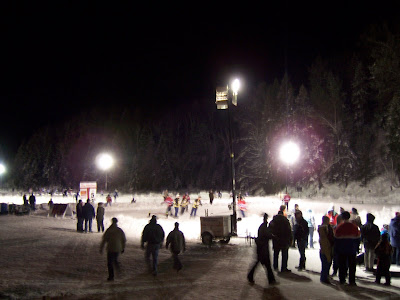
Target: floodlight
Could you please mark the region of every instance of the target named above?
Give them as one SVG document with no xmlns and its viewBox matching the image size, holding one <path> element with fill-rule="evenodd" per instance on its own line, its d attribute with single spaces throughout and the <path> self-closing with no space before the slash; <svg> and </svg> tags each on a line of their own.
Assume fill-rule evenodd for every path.
<svg viewBox="0 0 400 300">
<path fill-rule="evenodd" d="M 296 162 L 298 159 L 300 155 L 300 150 L 297 144 L 291 141 L 284 143 L 280 149 L 280 158 L 285 164 L 290 165 Z"/>
</svg>

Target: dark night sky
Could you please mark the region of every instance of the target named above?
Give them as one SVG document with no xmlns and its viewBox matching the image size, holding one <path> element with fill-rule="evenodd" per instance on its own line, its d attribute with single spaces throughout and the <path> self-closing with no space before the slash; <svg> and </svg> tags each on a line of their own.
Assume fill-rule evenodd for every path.
<svg viewBox="0 0 400 300">
<path fill-rule="evenodd" d="M 285 68 L 285 52 L 289 74 L 294 81 L 305 81 L 306 71 L 316 56 L 330 57 L 351 51 L 368 24 L 392 19 L 395 10 L 389 8 L 366 7 L 365 2 L 348 1 L 336 8 L 323 6 L 297 7 L 288 2 L 269 7 L 246 9 L 239 7 L 235 14 L 226 13 L 213 7 L 192 15 L 188 7 L 180 7 L 181 11 L 121 6 L 114 4 L 102 6 L 96 2 L 77 2 L 61 4 L 57 1 L 51 6 L 34 3 L 23 5 L 13 3 L 2 9 L 1 28 L 2 33 L 1 78 L 0 96 L 2 111 L 2 125 L 0 131 L 0 140 L 3 151 L 15 151 L 22 138 L 28 136 L 38 127 L 67 118 L 78 111 L 97 106 L 109 106 L 113 104 L 130 104 L 149 110 L 149 103 L 160 109 L 173 108 L 183 101 L 199 101 L 205 105 L 214 105 L 214 90 L 217 85 L 226 85 L 233 76 L 240 76 L 248 89 L 262 81 L 270 82 L 275 78 L 281 78 Z"/>
</svg>

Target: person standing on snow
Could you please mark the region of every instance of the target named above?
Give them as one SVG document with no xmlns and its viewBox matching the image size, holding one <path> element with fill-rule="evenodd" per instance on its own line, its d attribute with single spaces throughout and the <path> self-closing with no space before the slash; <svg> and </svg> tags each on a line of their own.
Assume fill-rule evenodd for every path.
<svg viewBox="0 0 400 300">
<path fill-rule="evenodd" d="M 201 200 L 201 196 L 199 195 L 195 200 L 192 206 L 192 209 L 190 214 L 191 218 L 192 216 L 195 217 L 197 212 L 197 208 L 200 206 L 202 206 Z"/>
<path fill-rule="evenodd" d="M 376 277 L 375 283 L 381 284 L 380 283 L 381 277 L 384 276 L 386 281 L 385 285 L 390 285 L 391 274 L 389 270 L 390 268 L 391 262 L 391 258 L 393 250 L 388 240 L 388 233 L 383 233 L 380 241 L 377 245 L 375 249 L 375 253 L 378 259 Z"/>
<path fill-rule="evenodd" d="M 338 257 L 339 261 L 339 278 L 340 284 L 344 284 L 346 280 L 347 274 L 347 269 L 349 272 L 348 276 L 349 278 L 349 285 L 356 285 L 355 279 L 356 267 L 356 256 L 358 252 L 359 248 L 360 240 L 360 232 L 357 226 L 349 221 L 350 216 L 349 212 L 346 211 L 342 213 L 343 223 L 337 226 L 336 230 L 334 234 L 335 238 L 334 247 L 334 251 L 337 252 Z"/>
<path fill-rule="evenodd" d="M 297 244 L 300 256 L 298 270 L 305 270 L 305 264 L 306 260 L 305 251 L 309 233 L 308 225 L 307 221 L 303 218 L 302 213 L 299 209 L 295 214 L 296 222 L 294 226 L 294 238 L 297 242 Z"/>
<path fill-rule="evenodd" d="M 366 269 L 366 271 L 371 272 L 373 271 L 375 257 L 375 253 L 374 251 L 376 246 L 380 240 L 380 231 L 377 225 L 373 223 L 375 218 L 374 214 L 369 213 L 366 215 L 367 221 L 361 228 L 361 235 L 364 245 L 365 253 L 364 258 L 364 262 Z"/>
<path fill-rule="evenodd" d="M 241 212 L 243 218 L 245 218 L 245 211 L 247 210 L 246 203 L 242 195 L 239 195 L 238 205 Z"/>
<path fill-rule="evenodd" d="M 214 198 L 214 193 L 212 189 L 211 189 L 209 193 L 210 204 L 212 205 Z"/>
<path fill-rule="evenodd" d="M 335 212 L 333 204 L 330 208 L 329 206 L 326 216 L 328 216 L 330 219 L 330 223 L 332 226 L 336 226 L 337 224 L 337 217 L 339 215 Z"/>
<path fill-rule="evenodd" d="M 396 212 L 396 214 L 395 218 L 391 219 L 391 221 L 389 227 L 389 236 L 391 245 L 394 249 L 394 263 L 396 263 L 398 267 L 399 265 L 400 267 L 400 212 Z"/>
<path fill-rule="evenodd" d="M 170 244 L 170 250 L 172 254 L 174 263 L 173 268 L 179 272 L 182 268 L 182 264 L 178 256 L 181 252 L 185 252 L 186 251 L 186 247 L 184 235 L 179 229 L 179 223 L 175 221 L 175 228 L 168 235 L 166 241 L 166 248 L 167 250 Z"/>
<path fill-rule="evenodd" d="M 95 211 L 93 206 L 91 205 L 90 200 L 91 199 L 87 199 L 87 203 L 83 206 L 83 216 L 85 220 L 85 228 L 84 230 L 86 234 L 89 226 L 89 232 L 92 232 L 92 221 L 95 217 Z"/>
<path fill-rule="evenodd" d="M 292 242 L 292 237 L 290 224 L 287 218 L 283 215 L 283 211 L 281 210 L 275 215 L 269 225 L 271 232 L 274 236 L 273 243 L 273 248 L 274 252 L 273 257 L 273 266 L 274 270 L 278 270 L 278 264 L 279 252 L 283 253 L 282 254 L 281 272 L 291 272 L 287 268 L 288 256 L 288 249 Z"/>
<path fill-rule="evenodd" d="M 83 220 L 84 222 L 83 207 L 82 201 L 81 198 L 78 202 L 78 204 L 76 206 L 77 225 L 77 231 L 79 232 L 83 232 Z"/>
<path fill-rule="evenodd" d="M 180 197 L 179 192 L 176 196 L 176 199 L 175 197 L 173 205 L 174 207 L 175 213 L 174 217 L 177 218 L 178 218 L 178 214 L 180 205 Z"/>
<path fill-rule="evenodd" d="M 320 282 L 329 284 L 330 282 L 328 278 L 330 269 L 332 262 L 333 257 L 332 252 L 333 254 L 334 236 L 333 230 L 329 222 L 329 218 L 326 216 L 322 216 L 322 224 L 318 228 L 320 248 L 321 269 Z"/>
<path fill-rule="evenodd" d="M 112 203 L 112 198 L 109 193 L 106 198 L 106 206 L 110 205 L 111 207 Z"/>
<path fill-rule="evenodd" d="M 294 208 L 292 212 L 289 217 L 289 221 L 291 226 L 292 238 L 292 242 L 291 247 L 293 248 L 297 247 L 295 245 L 294 231 L 296 223 L 296 219 L 295 214 L 298 210 L 299 212 L 299 206 L 298 204 L 294 204 Z"/>
<path fill-rule="evenodd" d="M 167 205 L 166 214 L 167 219 L 169 215 L 173 216 L 172 209 L 172 208 L 174 204 L 174 200 L 169 196 L 168 196 L 164 198 L 164 203 Z"/>
<path fill-rule="evenodd" d="M 264 213 L 263 223 L 260 226 L 258 230 L 258 237 L 256 238 L 257 252 L 257 259 L 249 272 L 247 276 L 249 283 L 254 284 L 254 273 L 259 262 L 265 267 L 269 284 L 271 285 L 276 283 L 275 277 L 272 270 L 271 266 L 269 248 L 269 240 L 273 238 L 273 233 L 272 235 L 271 230 L 268 226 L 268 214 Z"/>
<path fill-rule="evenodd" d="M 102 202 L 99 202 L 98 205 L 96 213 L 96 217 L 97 225 L 98 232 L 104 232 L 104 222 L 103 224 L 104 219 L 105 209 Z"/>
<path fill-rule="evenodd" d="M 289 209 L 289 203 L 291 199 L 291 198 L 289 194 L 285 194 L 282 200 L 286 206 L 287 212 Z"/>
<path fill-rule="evenodd" d="M 147 243 L 146 248 L 145 255 L 145 259 L 148 266 L 154 276 L 157 276 L 158 268 L 157 270 L 158 260 L 158 253 L 165 236 L 164 230 L 157 222 L 157 218 L 154 214 L 148 224 L 144 228 L 142 233 L 141 242 L 141 249 L 145 249 L 144 243 Z M 150 262 L 150 256 L 152 256 L 153 261 L 152 268 Z"/>
<path fill-rule="evenodd" d="M 314 243 L 313 238 L 314 232 L 316 228 L 314 215 L 312 209 L 308 209 L 304 217 L 308 224 L 309 234 L 309 244 L 307 240 L 306 248 L 308 248 L 309 245 L 311 247 L 309 248 L 314 248 L 313 243 Z"/>
<path fill-rule="evenodd" d="M 24 194 L 23 197 L 23 205 L 25 206 L 29 206 L 28 200 L 26 196 L 26 194 Z"/>
<path fill-rule="evenodd" d="M 187 195 L 185 194 L 182 199 L 180 206 L 181 206 L 181 213 L 179 214 L 183 215 L 184 212 L 187 211 L 188 207 L 189 202 L 188 204 L 188 202 Z"/>
<path fill-rule="evenodd" d="M 115 189 L 114 194 L 114 198 L 115 204 L 118 196 L 119 196 L 118 191 L 119 190 Z"/>
<path fill-rule="evenodd" d="M 358 227 L 361 229 L 362 223 L 361 224 L 361 219 L 356 208 L 352 208 L 352 211 L 350 213 L 350 217 L 349 221 L 353 223 Z"/>
<path fill-rule="evenodd" d="M 105 244 L 107 244 L 107 263 L 108 271 L 109 275 L 107 281 L 114 281 L 114 265 L 119 272 L 120 268 L 120 265 L 118 261 L 118 257 L 120 253 L 124 253 L 126 242 L 126 238 L 124 233 L 122 229 L 117 226 L 117 222 L 118 222 L 117 218 L 112 218 L 112 223 L 103 235 L 101 244 L 100 245 L 100 254 L 102 254 L 103 250 Z"/>
<path fill-rule="evenodd" d="M 30 209 L 31 208 L 34 212 L 36 209 L 36 198 L 33 193 L 33 191 L 29 198 Z"/>
</svg>

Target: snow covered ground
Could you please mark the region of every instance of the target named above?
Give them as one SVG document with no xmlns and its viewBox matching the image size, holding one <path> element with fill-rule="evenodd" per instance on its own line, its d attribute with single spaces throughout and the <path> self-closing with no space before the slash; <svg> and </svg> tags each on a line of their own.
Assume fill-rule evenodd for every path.
<svg viewBox="0 0 400 300">
<path fill-rule="evenodd" d="M 256 235 L 263 213 L 267 212 L 271 217 L 277 212 L 281 201 L 278 195 L 263 197 L 247 197 L 248 210 L 246 218 L 238 222 L 238 237 L 225 244 L 216 243 L 210 248 L 201 244 L 199 216 L 204 216 L 207 209 L 210 216 L 232 214 L 227 205 L 231 202 L 228 193 L 223 193 L 223 199 L 214 199 L 214 204 L 210 206 L 207 192 L 201 192 L 203 204 L 199 209 L 197 218 L 190 218 L 187 213 L 177 219 L 164 217 L 165 208 L 160 194 L 148 194 L 134 195 L 137 202 L 131 204 L 132 195 L 121 195 L 111 207 L 106 207 L 105 226 L 109 226 L 112 217 L 117 217 L 121 228 L 125 231 L 128 240 L 126 251 L 120 258 L 123 268 L 122 272 L 113 283 L 107 282 L 106 254 L 100 255 L 98 249 L 101 239 L 100 233 L 82 234 L 76 232 L 76 220 L 72 217 L 58 218 L 48 217 L 46 210 L 40 209 L 29 215 L 22 216 L 10 215 L 0 216 L 0 248 L 2 254 L 0 258 L 0 299 L 40 299 L 45 296 L 53 298 L 78 299 L 220 299 L 228 298 L 237 299 L 257 298 L 268 299 L 335 299 L 339 297 L 347 299 L 400 299 L 400 277 L 392 278 L 392 286 L 375 285 L 373 274 L 364 272 L 364 266 L 357 266 L 357 287 L 339 286 L 335 277 L 333 285 L 327 286 L 319 283 L 320 262 L 318 247 L 318 233 L 314 235 L 315 249 L 306 250 L 306 271 L 298 272 L 295 268 L 300 257 L 296 249 L 289 249 L 289 267 L 293 273 L 283 275 L 277 272 L 278 286 L 269 287 L 264 273 L 260 266 L 255 276 L 256 283 L 253 287 L 247 284 L 246 275 L 254 257 L 255 247 L 244 237 Z M 338 211 L 340 206 L 346 209 L 357 208 L 364 225 L 368 211 L 376 216 L 375 223 L 381 228 L 383 224 L 388 224 L 400 207 L 398 197 L 355 197 L 351 195 L 340 196 L 331 190 L 330 195 L 315 195 L 312 199 L 293 196 L 290 209 L 297 203 L 303 212 L 310 208 L 314 211 L 316 223 L 319 224 L 328 207 L 333 204 Z M 188 243 L 187 251 L 181 255 L 184 268 L 179 274 L 172 269 L 171 253 L 164 249 L 160 251 L 159 266 L 159 275 L 155 278 L 147 273 L 140 244 L 141 232 L 149 220 L 149 215 L 157 214 L 166 234 L 173 229 L 174 223 L 178 221 Z M 22 196 L 18 194 L 3 193 L 0 197 L 0 203 L 22 204 Z M 72 197 L 53 196 L 53 203 L 76 203 Z M 37 196 L 37 205 L 46 209 L 50 196 Z M 391 271 L 400 273 L 400 268 L 392 264 Z M 105 202 L 105 197 L 98 195 L 96 202 Z M 192 201 L 197 195 L 191 194 Z"/>
</svg>

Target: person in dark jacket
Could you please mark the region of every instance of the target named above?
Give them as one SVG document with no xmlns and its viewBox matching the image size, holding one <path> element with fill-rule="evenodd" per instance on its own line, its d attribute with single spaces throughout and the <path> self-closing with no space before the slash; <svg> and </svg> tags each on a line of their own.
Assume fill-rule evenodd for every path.
<svg viewBox="0 0 400 300">
<path fill-rule="evenodd" d="M 79 200 L 76 206 L 77 224 L 77 231 L 79 232 L 83 232 L 83 223 L 84 219 L 83 212 L 83 207 L 82 200 Z"/>
<path fill-rule="evenodd" d="M 96 213 L 96 217 L 97 225 L 98 232 L 104 232 L 104 222 L 103 224 L 104 219 L 105 209 L 102 202 L 101 201 L 98 205 Z"/>
<path fill-rule="evenodd" d="M 29 200 L 30 208 L 34 211 L 36 208 L 36 198 L 33 193 L 32 193 L 29 198 Z"/>
<path fill-rule="evenodd" d="M 166 241 L 166 248 L 167 250 L 170 245 L 170 250 L 172 254 L 174 263 L 173 268 L 179 272 L 182 268 L 182 264 L 178 256 L 181 252 L 185 252 L 186 250 L 185 238 L 183 233 L 179 230 L 179 223 L 175 221 L 175 225 L 174 230 L 172 230 L 168 235 Z"/>
<path fill-rule="evenodd" d="M 376 283 L 380 284 L 381 277 L 385 275 L 385 281 L 386 279 L 385 285 L 390 285 L 390 281 L 391 277 L 390 271 L 389 271 L 391 263 L 391 258 L 393 250 L 388 240 L 388 235 L 389 234 L 386 233 L 382 234 L 381 239 L 378 243 L 375 249 L 375 253 L 378 259 L 376 277 Z"/>
<path fill-rule="evenodd" d="M 275 284 L 276 282 L 271 266 L 269 248 L 269 240 L 273 238 L 270 228 L 268 226 L 268 214 L 264 213 L 264 222 L 260 226 L 258 230 L 258 237 L 256 238 L 257 252 L 257 259 L 249 272 L 247 276 L 249 283 L 254 284 L 254 273 L 259 262 L 265 267 L 269 284 Z"/>
<path fill-rule="evenodd" d="M 364 245 L 365 250 L 364 261 L 365 266 L 367 271 L 372 272 L 374 264 L 375 256 L 375 248 L 380 240 L 380 231 L 377 225 L 373 224 L 375 216 L 370 213 L 366 214 L 367 222 L 361 228 L 361 235 Z"/>
<path fill-rule="evenodd" d="M 24 194 L 23 197 L 23 205 L 25 206 L 29 206 L 28 200 L 26 196 L 26 194 Z"/>
<path fill-rule="evenodd" d="M 148 224 L 144 228 L 142 233 L 141 244 L 141 249 L 145 249 L 144 243 L 147 243 L 145 255 L 145 258 L 149 268 L 154 276 L 158 276 L 157 275 L 158 253 L 165 236 L 163 228 L 157 223 L 157 219 L 154 214 Z M 150 256 L 152 256 L 153 262 L 152 269 L 150 266 Z"/>
<path fill-rule="evenodd" d="M 117 226 L 117 222 L 118 222 L 117 218 L 112 218 L 112 223 L 103 235 L 102 241 L 100 245 L 100 254 L 102 254 L 103 250 L 105 244 L 107 244 L 107 263 L 109 276 L 107 280 L 112 282 L 114 279 L 114 265 L 119 272 L 120 266 L 118 261 L 118 257 L 120 253 L 124 253 L 126 242 L 126 238 L 124 233 L 122 229 Z"/>
<path fill-rule="evenodd" d="M 281 210 L 275 215 L 269 225 L 271 232 L 274 236 L 273 241 L 273 248 L 274 252 L 273 257 L 273 267 L 276 271 L 278 268 L 278 262 L 279 254 L 281 251 L 282 255 L 281 272 L 291 272 L 287 268 L 288 256 L 288 249 L 292 242 L 291 226 L 287 218 L 283 215 L 283 211 Z"/>
<path fill-rule="evenodd" d="M 350 213 L 346 211 L 341 214 L 344 222 L 337 226 L 335 232 L 334 251 L 338 254 L 339 274 L 339 278 L 340 284 L 344 284 L 346 280 L 347 274 L 347 269 L 349 272 L 349 285 L 356 285 L 355 279 L 356 267 L 356 256 L 358 252 L 359 248 L 360 240 L 360 232 L 358 227 L 353 223 L 349 222 Z"/>
<path fill-rule="evenodd" d="M 320 282 L 328 284 L 330 283 L 328 276 L 329 276 L 329 270 L 332 263 L 333 253 L 334 235 L 332 226 L 329 223 L 329 217 L 323 215 L 322 220 L 322 224 L 318 228 L 320 248 L 321 272 L 320 278 Z"/>
<path fill-rule="evenodd" d="M 93 206 L 91 205 L 90 200 L 91 199 L 87 199 L 87 203 L 83 206 L 83 216 L 85 220 L 85 227 L 84 231 L 87 232 L 89 227 L 89 232 L 93 232 L 92 229 L 92 221 L 95 217 L 95 211 Z M 89 223 L 89 226 L 88 225 Z"/>
<path fill-rule="evenodd" d="M 396 212 L 396 217 L 392 219 L 391 220 L 389 227 L 389 238 L 391 245 L 394 249 L 394 259 L 393 259 L 397 266 L 400 266 L 400 212 Z"/>
<path fill-rule="evenodd" d="M 212 189 L 211 189 L 209 193 L 210 204 L 212 205 L 214 198 L 214 193 Z"/>
<path fill-rule="evenodd" d="M 297 242 L 298 249 L 300 254 L 300 257 L 298 269 L 299 271 L 305 269 L 305 264 L 306 260 L 305 251 L 309 234 L 308 223 L 303 217 L 302 212 L 299 210 L 295 212 L 295 216 L 296 222 L 294 226 L 294 238 Z"/>
</svg>

